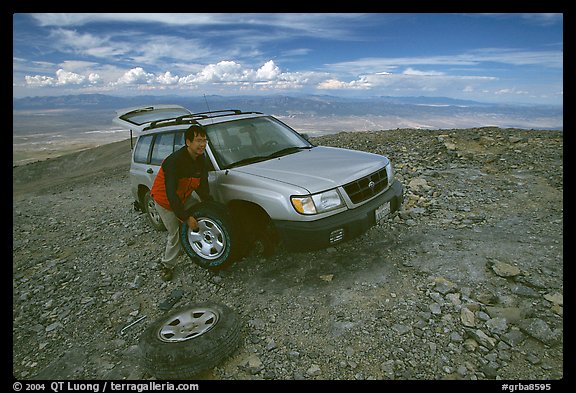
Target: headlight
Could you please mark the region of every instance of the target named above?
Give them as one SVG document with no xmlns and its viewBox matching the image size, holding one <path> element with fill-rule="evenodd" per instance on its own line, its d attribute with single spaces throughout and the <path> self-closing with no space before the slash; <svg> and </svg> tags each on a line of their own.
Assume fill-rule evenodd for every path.
<svg viewBox="0 0 576 393">
<path fill-rule="evenodd" d="M 343 206 L 344 204 L 337 190 L 336 189 L 312 195 L 304 196 L 295 196 L 291 197 L 292 204 L 299 213 L 308 215 L 321 213 L 336 209 Z"/>
<path fill-rule="evenodd" d="M 388 184 L 390 184 L 393 182 L 394 178 L 394 171 L 391 161 L 386 167 L 387 176 L 388 180 Z"/>
</svg>

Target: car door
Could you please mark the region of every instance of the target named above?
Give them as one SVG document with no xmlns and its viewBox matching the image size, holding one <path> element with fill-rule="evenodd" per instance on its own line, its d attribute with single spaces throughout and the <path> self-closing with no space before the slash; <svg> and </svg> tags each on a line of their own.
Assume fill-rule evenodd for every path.
<svg viewBox="0 0 576 393">
<path fill-rule="evenodd" d="M 162 161 L 170 154 L 184 145 L 184 130 L 174 130 L 165 132 L 140 136 L 137 143 L 134 151 L 130 174 L 132 179 L 139 185 L 144 185 L 147 189 L 151 189 L 155 178 L 160 168 Z"/>
</svg>

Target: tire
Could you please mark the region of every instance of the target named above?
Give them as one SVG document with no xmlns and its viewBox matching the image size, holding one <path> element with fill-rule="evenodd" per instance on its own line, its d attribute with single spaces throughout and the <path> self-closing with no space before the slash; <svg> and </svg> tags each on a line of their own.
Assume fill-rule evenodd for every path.
<svg viewBox="0 0 576 393">
<path fill-rule="evenodd" d="M 204 268 L 212 270 L 220 270 L 230 265 L 233 261 L 233 251 L 236 247 L 234 235 L 228 214 L 224 206 L 215 202 L 202 202 L 192 206 L 192 214 L 199 224 L 199 229 L 195 230 L 191 230 L 185 221 L 180 228 L 180 238 L 182 247 L 185 253 L 191 258 L 193 262 Z"/>
<path fill-rule="evenodd" d="M 143 204 L 148 221 L 152 228 L 159 231 L 166 231 L 166 228 L 156 208 L 154 199 L 151 196 L 151 191 L 147 190 L 144 195 L 143 200 Z"/>
<path fill-rule="evenodd" d="M 225 305 L 214 303 L 202 303 L 194 305 L 189 305 L 170 312 L 155 321 L 143 332 L 139 344 L 143 358 L 144 368 L 152 375 L 159 379 L 191 379 L 198 374 L 208 370 L 218 365 L 236 351 L 241 342 L 241 324 L 239 315 L 233 310 Z"/>
</svg>

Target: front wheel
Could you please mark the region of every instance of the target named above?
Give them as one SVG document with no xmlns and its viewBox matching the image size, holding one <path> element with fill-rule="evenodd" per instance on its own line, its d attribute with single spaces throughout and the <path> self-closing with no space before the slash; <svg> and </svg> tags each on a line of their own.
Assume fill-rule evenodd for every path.
<svg viewBox="0 0 576 393">
<path fill-rule="evenodd" d="M 235 244 L 229 217 L 224 206 L 214 202 L 202 202 L 192 207 L 192 216 L 197 220 L 199 228 L 194 230 L 189 228 L 186 222 L 182 223 L 180 229 L 180 238 L 183 250 L 195 263 L 204 268 L 214 270 L 222 269 L 229 265 L 233 262 L 232 252 L 235 248 Z"/>
</svg>

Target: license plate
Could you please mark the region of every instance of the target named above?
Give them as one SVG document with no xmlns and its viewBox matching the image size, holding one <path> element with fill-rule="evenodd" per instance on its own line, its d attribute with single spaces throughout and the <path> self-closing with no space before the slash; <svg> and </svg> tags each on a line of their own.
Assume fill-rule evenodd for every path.
<svg viewBox="0 0 576 393">
<path fill-rule="evenodd" d="M 375 211 L 375 218 L 377 223 L 381 221 L 383 219 L 390 214 L 390 202 L 388 202 L 378 207 Z"/>
</svg>

